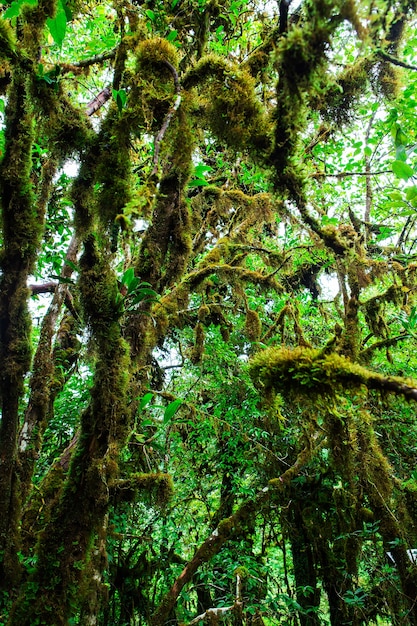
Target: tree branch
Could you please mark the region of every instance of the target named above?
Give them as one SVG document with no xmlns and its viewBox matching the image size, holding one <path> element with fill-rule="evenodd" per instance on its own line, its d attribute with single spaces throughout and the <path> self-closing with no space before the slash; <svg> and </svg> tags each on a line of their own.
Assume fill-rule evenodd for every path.
<svg viewBox="0 0 417 626">
<path fill-rule="evenodd" d="M 30 284 L 28 287 L 33 295 L 37 295 L 47 293 L 54 293 L 56 289 L 58 283 L 56 283 L 51 281 L 46 283 L 40 284 Z"/>
<path fill-rule="evenodd" d="M 92 100 L 87 104 L 86 113 L 87 116 L 91 116 L 98 110 L 110 99 L 111 95 L 111 87 L 107 86 Z"/>
<path fill-rule="evenodd" d="M 381 50 L 377 50 L 377 55 L 386 61 L 387 61 L 397 66 L 414 71 L 417 71 L 417 66 L 412 65 L 402 61 L 399 59 Z"/>
<path fill-rule="evenodd" d="M 281 348 L 269 348 L 257 353 L 250 363 L 250 374 L 255 385 L 264 390 L 273 389 L 282 394 L 297 393 L 312 397 L 325 391 L 334 394 L 337 387 L 345 389 L 354 389 L 362 386 L 379 391 L 393 393 L 401 395 L 407 399 L 417 401 L 417 388 L 413 381 L 397 377 L 383 375 L 352 362 L 347 358 L 336 353 L 324 354 L 319 350 L 300 348 L 295 349 Z"/>
<path fill-rule="evenodd" d="M 181 103 L 180 86 L 178 74 L 174 66 L 168 61 L 164 60 L 163 62 L 172 73 L 177 97 L 173 105 L 166 115 L 161 128 L 155 139 L 154 146 L 154 155 L 153 160 L 154 166 L 152 174 L 156 174 L 158 169 L 159 154 L 160 150 L 160 145 L 163 138 L 174 114 L 178 109 Z"/>
<path fill-rule="evenodd" d="M 362 176 L 367 177 L 380 175 L 385 174 L 390 174 L 393 172 L 390 170 L 380 170 L 382 171 L 371 172 L 373 171 L 350 172 L 339 172 L 334 174 L 323 172 L 316 172 L 310 175 L 311 177 L 316 179 L 333 177 L 338 178 L 342 178 L 354 176 Z"/>
<path fill-rule="evenodd" d="M 60 65 L 62 74 L 73 71 L 75 71 L 92 66 L 92 65 L 101 63 L 106 60 L 114 59 L 118 50 L 115 49 L 77 62 L 71 63 L 64 63 Z"/>
</svg>

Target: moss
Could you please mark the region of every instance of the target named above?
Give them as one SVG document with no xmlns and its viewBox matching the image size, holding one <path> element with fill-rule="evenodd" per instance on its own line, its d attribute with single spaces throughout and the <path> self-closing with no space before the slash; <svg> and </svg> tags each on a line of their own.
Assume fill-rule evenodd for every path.
<svg viewBox="0 0 417 626">
<path fill-rule="evenodd" d="M 319 111 L 323 118 L 338 127 L 349 123 L 352 117 L 353 111 L 356 104 L 363 93 L 366 86 L 369 80 L 369 73 L 371 68 L 371 64 L 368 59 L 360 59 L 347 67 L 335 80 L 331 76 L 326 76 L 323 87 L 318 93 L 313 95 L 312 102 L 312 106 Z"/>
<path fill-rule="evenodd" d="M 4 20 L 0 20 L 0 58 L 10 59 L 14 59 L 16 43 L 14 32 L 10 25 Z"/>
<path fill-rule="evenodd" d="M 184 77 L 183 84 L 186 89 L 196 86 L 201 90 L 201 104 L 204 110 L 207 121 L 214 135 L 234 149 L 241 150 L 250 146 L 256 151 L 264 151 L 268 149 L 271 143 L 269 126 L 255 91 L 255 81 L 248 71 L 242 68 L 237 70 L 223 58 L 212 55 L 206 55 Z"/>
<path fill-rule="evenodd" d="M 112 108 L 107 116 L 101 132 L 101 141 L 106 147 L 101 153 L 96 170 L 96 176 L 99 189 L 97 196 L 98 215 L 103 225 L 108 228 L 114 223 L 118 215 L 122 214 L 125 206 L 129 202 L 131 195 L 131 186 L 130 139 L 129 127 L 119 115 L 116 106 L 112 104 Z"/>
<path fill-rule="evenodd" d="M 358 389 L 362 386 L 387 392 L 392 392 L 412 399 L 417 400 L 416 383 L 405 379 L 378 374 L 352 362 L 345 357 L 335 353 L 323 354 L 320 350 L 300 347 L 292 350 L 287 348 L 270 348 L 259 353 L 252 358 L 249 364 L 249 372 L 255 384 L 262 389 L 273 389 L 285 395 L 292 394 L 304 396 L 318 397 L 325 394 L 333 398 L 338 389 Z"/>
<path fill-rule="evenodd" d="M 22 27 L 25 52 L 31 59 L 36 59 L 40 49 L 43 44 L 44 30 L 48 18 L 52 18 L 56 15 L 57 0 L 39 0 L 36 6 L 28 5 L 24 4 L 20 13 L 21 29 Z"/>
<path fill-rule="evenodd" d="M 246 312 L 245 325 L 245 333 L 249 340 L 254 341 L 259 341 L 260 337 L 261 337 L 262 327 L 261 321 L 257 312 L 248 308 Z"/>
<path fill-rule="evenodd" d="M 137 61 L 137 67 L 150 77 L 159 78 L 164 78 L 168 76 L 172 78 L 172 74 L 164 63 L 167 61 L 177 69 L 179 61 L 178 49 L 171 43 L 165 39 L 158 37 L 142 40 L 138 45 L 135 50 Z"/>
<path fill-rule="evenodd" d="M 305 3 L 305 14 L 300 25 L 295 25 L 279 42 L 276 49 L 276 65 L 279 75 L 276 91 L 277 104 L 274 114 L 275 129 L 274 133 L 275 141 L 270 159 L 275 171 L 275 184 L 277 191 L 290 197 L 301 208 L 306 208 L 305 190 L 307 178 L 299 164 L 304 161 L 300 153 L 302 147 L 300 139 L 307 123 L 307 112 L 308 102 L 316 90 L 320 82 L 319 77 L 323 76 L 327 49 L 332 35 L 340 19 L 334 12 L 338 9 L 334 2 Z"/>
<path fill-rule="evenodd" d="M 254 81 L 250 75 L 242 70 L 233 72 L 229 70 L 222 82 L 214 82 L 209 86 L 206 112 L 210 127 L 214 135 L 231 147 L 240 150 L 248 145 L 261 149 L 265 149 L 269 146 L 268 127 L 262 116 L 261 107 L 255 94 Z"/>
<path fill-rule="evenodd" d="M 194 334 L 194 345 L 190 353 L 190 359 L 193 364 L 197 364 L 201 362 L 204 352 L 204 344 L 205 334 L 203 325 L 199 322 L 195 325 Z"/>
<path fill-rule="evenodd" d="M 145 126 L 153 132 L 159 131 L 165 117 L 170 109 L 176 89 L 172 68 L 176 71 L 178 64 L 178 52 L 174 45 L 164 39 L 158 37 L 141 41 L 135 49 L 136 57 L 136 66 L 132 81 L 132 89 L 126 114 L 136 121 L 136 125 Z"/>
<path fill-rule="evenodd" d="M 383 95 L 389 100 L 395 100 L 401 93 L 404 84 L 402 80 L 402 75 L 398 67 L 395 67 L 390 61 L 380 61 L 377 65 L 378 85 Z"/>
<path fill-rule="evenodd" d="M 158 473 L 135 473 L 126 479 L 118 479 L 109 483 L 109 487 L 112 493 L 112 498 L 114 502 L 133 502 L 139 497 L 144 497 L 148 498 L 160 507 L 165 507 L 171 498 L 174 490 L 172 478 L 170 474 Z"/>
<path fill-rule="evenodd" d="M 209 315 L 210 314 L 210 310 L 208 306 L 205 304 L 203 304 L 199 307 L 198 312 L 198 318 L 200 321 L 204 321 Z"/>
<path fill-rule="evenodd" d="M 44 131 L 53 147 L 53 154 L 61 161 L 74 153 L 78 154 L 83 153 L 95 135 L 90 124 L 89 120 L 81 109 L 72 105 L 67 98 L 61 91 L 51 94 L 52 88 L 46 84 L 37 88 L 36 99 L 42 112 L 42 118 L 44 126 Z M 50 92 L 46 95 L 46 91 Z"/>
</svg>

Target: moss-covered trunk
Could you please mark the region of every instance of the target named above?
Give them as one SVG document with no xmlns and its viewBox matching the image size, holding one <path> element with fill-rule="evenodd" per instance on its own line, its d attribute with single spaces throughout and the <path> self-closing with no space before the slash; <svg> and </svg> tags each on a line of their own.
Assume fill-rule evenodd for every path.
<svg viewBox="0 0 417 626">
<path fill-rule="evenodd" d="M 109 484 L 116 473 L 119 444 L 123 442 L 127 432 L 128 417 L 127 400 L 129 361 L 129 353 L 127 345 L 121 337 L 120 316 L 120 301 L 115 276 L 108 266 L 105 253 L 98 251 L 94 237 L 90 235 L 85 243 L 85 251 L 81 261 L 81 287 L 85 315 L 91 328 L 92 338 L 96 345 L 97 359 L 94 383 L 91 393 L 91 403 L 82 415 L 79 439 L 59 501 L 52 512 L 50 518 L 39 539 L 36 568 L 22 592 L 14 608 L 9 626 L 41 624 L 64 625 L 88 591 L 88 582 L 82 574 L 89 572 L 88 563 L 96 537 L 103 527 L 109 501 Z"/>
<path fill-rule="evenodd" d="M 6 115 L 7 129 L 5 154 L 0 169 L 3 251 L 1 262 L 0 309 L 0 356 L 1 364 L 0 387 L 1 402 L 0 449 L 0 584 L 7 586 L 16 581 L 18 574 L 17 560 L 18 538 L 17 519 L 19 491 L 16 482 L 15 466 L 17 453 L 17 440 L 19 421 L 19 402 L 23 392 L 24 378 L 30 366 L 31 354 L 31 326 L 27 302 L 29 294 L 27 280 L 33 266 L 42 231 L 43 215 L 38 215 L 35 208 L 30 177 L 33 134 L 33 121 L 28 95 L 28 81 L 24 72 L 21 68 L 16 70 L 10 91 Z"/>
</svg>

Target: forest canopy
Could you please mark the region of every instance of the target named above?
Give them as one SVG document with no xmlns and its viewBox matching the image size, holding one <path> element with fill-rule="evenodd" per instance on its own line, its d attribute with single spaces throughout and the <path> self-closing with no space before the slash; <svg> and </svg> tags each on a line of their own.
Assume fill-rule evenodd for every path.
<svg viewBox="0 0 417 626">
<path fill-rule="evenodd" d="M 16 0 L 0 3 L 0 623 L 8 626 L 188 626 L 201 624 L 242 626 L 417 625 L 417 373 L 417 67 L 416 2 L 412 0 L 277 0 L 147 0 Z"/>
</svg>

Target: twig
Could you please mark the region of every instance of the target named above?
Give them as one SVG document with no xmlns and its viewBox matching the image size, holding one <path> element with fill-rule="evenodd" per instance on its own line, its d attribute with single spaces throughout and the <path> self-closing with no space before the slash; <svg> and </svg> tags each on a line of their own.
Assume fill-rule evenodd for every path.
<svg viewBox="0 0 417 626">
<path fill-rule="evenodd" d="M 367 177 L 385 174 L 390 174 L 393 172 L 390 170 L 380 170 L 382 171 L 370 172 L 372 171 L 352 172 L 341 172 L 332 174 L 324 172 L 317 172 L 310 175 L 313 178 L 326 178 L 331 177 L 342 178 L 352 176 L 363 176 Z"/>
<path fill-rule="evenodd" d="M 164 63 L 172 73 L 177 97 L 173 105 L 166 115 L 161 128 L 155 139 L 154 146 L 154 153 L 153 160 L 154 166 L 152 174 L 156 174 L 158 169 L 159 154 L 160 150 L 160 145 L 163 138 L 174 114 L 178 109 L 181 103 L 180 86 L 178 74 L 175 68 L 172 64 L 165 60 Z"/>
<path fill-rule="evenodd" d="M 365 206 L 364 221 L 369 223 L 370 219 L 371 211 L 373 199 L 373 191 L 371 181 L 371 160 L 369 156 L 365 153 L 365 170 L 366 174 L 365 181 L 366 190 L 365 197 Z M 365 138 L 365 144 L 367 144 L 369 139 L 370 134 L 375 116 L 375 111 L 371 117 L 368 124 L 366 131 Z"/>
</svg>

